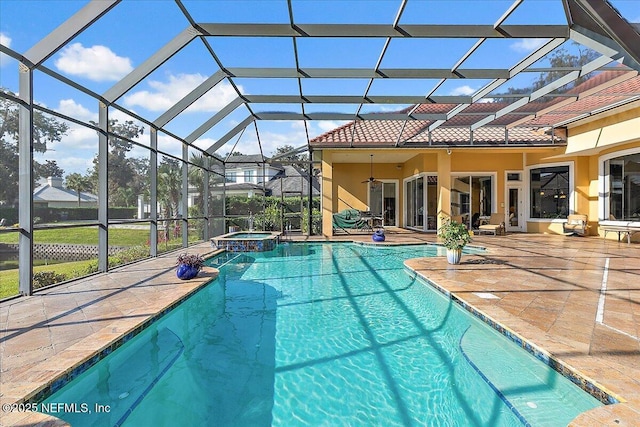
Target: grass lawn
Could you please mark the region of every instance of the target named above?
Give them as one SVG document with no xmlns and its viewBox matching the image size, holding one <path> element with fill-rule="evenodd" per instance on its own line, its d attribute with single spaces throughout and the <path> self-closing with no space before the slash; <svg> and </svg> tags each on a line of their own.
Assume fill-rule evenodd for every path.
<svg viewBox="0 0 640 427">
<path fill-rule="evenodd" d="M 96 264 L 96 259 L 82 261 L 62 262 L 46 265 L 42 265 L 34 266 L 34 274 L 41 271 L 49 271 L 59 274 L 64 274 L 68 280 L 79 277 L 85 276 L 91 263 Z M 4 262 L 4 268 L 10 267 L 6 270 L 0 270 L 0 299 L 18 294 L 19 278 L 18 268 L 12 268 L 17 265 L 17 261 Z M 116 245 L 126 246 L 128 241 L 130 246 L 136 246 L 121 253 L 127 253 L 142 246 L 143 252 L 145 247 L 146 239 L 141 245 L 141 239 L 139 240 L 123 237 L 122 232 L 133 234 L 135 236 L 141 236 L 140 230 L 120 229 L 116 229 L 118 236 L 122 237 Z M 168 251 L 177 249 L 181 247 L 182 243 L 182 239 L 173 239 L 167 242 L 158 242 L 158 254 Z M 57 240 L 52 240 L 52 242 L 61 243 L 76 243 L 75 238 L 64 239 L 61 237 L 58 239 L 62 232 L 70 230 L 41 230 L 47 232 L 56 231 L 58 236 L 54 235 Z M 122 263 L 130 262 L 131 259 L 120 260 L 120 254 L 109 258 L 110 269 Z M 112 241 L 113 235 L 110 230 L 110 241 Z M 192 244 L 196 239 L 190 240 Z M 0 235 L 0 237 L 6 237 L 6 235 Z M 139 255 L 145 257 L 144 253 Z M 2 263 L 0 263 L 0 268 L 2 268 Z M 144 230 L 146 235 L 149 233 Z"/>
<path fill-rule="evenodd" d="M 34 230 L 34 243 L 53 243 L 98 245 L 98 227 L 79 227 L 77 228 L 70 228 L 46 230 Z M 117 228 L 109 228 L 109 244 L 113 246 L 130 246 L 144 244 L 149 241 L 150 234 L 149 230 L 141 229 Z M 18 243 L 19 233 L 4 233 L 0 234 L 0 243 Z"/>
<path fill-rule="evenodd" d="M 89 265 L 93 261 L 89 260 L 85 261 L 80 261 L 70 262 L 48 265 L 43 265 L 34 267 L 34 272 L 45 271 L 53 271 L 59 274 L 64 274 L 69 278 L 83 276 Z M 11 296 L 17 295 L 18 291 L 18 269 L 0 271 L 0 299 Z"/>
<path fill-rule="evenodd" d="M 93 226 L 71 228 L 34 230 L 34 243 L 38 244 L 49 243 L 98 245 L 98 228 Z M 109 246 L 135 247 L 146 246 L 149 241 L 150 233 L 148 229 L 125 228 L 109 228 Z M 34 273 L 41 271 L 51 271 L 57 274 L 63 274 L 69 279 L 86 275 L 90 264 L 97 261 L 85 261 L 65 262 L 46 265 L 34 266 Z M 17 261 L 5 263 L 4 267 L 0 264 L 0 268 L 10 268 L 5 270 L 0 269 L 0 299 L 18 294 L 18 269 L 13 267 L 17 265 Z M 179 248 L 182 243 L 182 238 L 174 238 L 167 242 L 158 242 L 158 249 L 159 253 Z M 20 233 L 14 232 L 0 234 L 0 243 L 18 243 Z M 189 242 L 198 241 L 198 236 L 189 233 Z M 115 263 L 117 265 L 130 260 L 120 260 L 116 258 Z M 110 256 L 110 266 L 112 261 Z"/>
</svg>

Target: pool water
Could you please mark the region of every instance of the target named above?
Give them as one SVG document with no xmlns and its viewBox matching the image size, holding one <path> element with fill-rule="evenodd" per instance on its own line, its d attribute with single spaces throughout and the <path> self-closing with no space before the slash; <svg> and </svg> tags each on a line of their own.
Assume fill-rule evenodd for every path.
<svg viewBox="0 0 640 427">
<path fill-rule="evenodd" d="M 236 232 L 212 239 L 212 245 L 219 249 L 224 249 L 229 252 L 261 252 L 274 250 L 279 242 L 279 234 L 275 233 L 257 232 Z"/>
<path fill-rule="evenodd" d="M 109 412 L 53 414 L 77 425 L 357 426 L 565 426 L 578 414 L 602 404 L 410 273 L 403 265 L 405 259 L 436 255 L 441 249 L 427 245 L 389 247 L 336 244 L 279 244 L 276 250 L 258 253 L 227 253 L 209 262 L 221 269 L 217 279 L 52 396 L 44 402 L 85 403 L 90 409 L 109 405 Z"/>
<path fill-rule="evenodd" d="M 240 232 L 231 234 L 225 236 L 226 239 L 260 239 L 271 238 L 275 236 L 271 233 L 248 232 Z"/>
</svg>

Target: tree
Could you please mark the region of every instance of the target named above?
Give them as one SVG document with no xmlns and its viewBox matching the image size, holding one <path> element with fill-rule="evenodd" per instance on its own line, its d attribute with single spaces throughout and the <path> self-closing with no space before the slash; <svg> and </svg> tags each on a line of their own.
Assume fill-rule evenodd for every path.
<svg viewBox="0 0 640 427">
<path fill-rule="evenodd" d="M 56 164 L 58 163 L 54 160 L 46 160 L 44 164 L 34 164 L 34 179 L 37 180 L 41 178 L 54 177 L 61 177 L 64 175 L 65 171 Z"/>
<path fill-rule="evenodd" d="M 529 94 L 553 82 L 568 73 L 568 71 L 564 71 L 558 68 L 565 67 L 580 67 L 594 60 L 598 57 L 598 53 L 592 50 L 586 49 L 574 42 L 573 43 L 577 50 L 577 54 L 571 54 L 565 47 L 555 50 L 549 57 L 549 63 L 552 68 L 557 68 L 559 70 L 543 72 L 539 74 L 530 87 L 520 88 L 509 87 L 507 91 L 508 94 Z M 581 76 L 564 87 L 564 92 L 569 91 L 592 77 L 594 73 L 592 72 Z M 498 97 L 494 99 L 498 102 L 514 102 L 520 98 L 500 98 Z"/>
<path fill-rule="evenodd" d="M 121 123 L 116 119 L 109 119 L 108 130 L 110 134 L 109 143 L 108 166 L 108 192 L 109 204 L 113 206 L 134 206 L 137 202 L 136 197 L 142 190 L 141 186 L 145 181 L 137 176 L 137 171 L 140 165 L 137 159 L 126 157 L 133 147 L 131 141 L 143 133 L 144 127 L 136 125 L 132 120 Z M 97 154 L 93 161 L 93 167 L 90 178 L 95 191 L 97 192 L 98 182 L 98 159 Z M 130 187 L 133 191 L 123 191 Z M 96 127 L 98 123 L 92 122 Z"/>
<path fill-rule="evenodd" d="M 206 196 L 204 188 L 205 178 L 205 169 L 206 159 L 203 154 L 191 154 L 190 163 L 197 166 L 189 166 L 188 176 L 189 184 L 190 186 L 195 187 L 195 192 L 200 195 L 196 200 L 196 206 L 198 210 L 198 214 L 201 215 L 204 213 L 204 208 L 207 195 Z"/>
<path fill-rule="evenodd" d="M 177 160 L 163 156 L 162 160 L 158 166 L 158 178 L 157 199 L 161 209 L 160 216 L 164 218 L 172 218 L 176 216 L 179 210 L 179 205 L 181 198 L 181 188 L 182 178 L 181 163 Z M 168 221 L 165 227 L 165 241 L 169 238 Z"/>
<path fill-rule="evenodd" d="M 66 176 L 65 180 L 65 184 L 67 188 L 74 190 L 77 194 L 78 206 L 79 208 L 81 204 L 81 192 L 86 190 L 90 188 L 90 184 L 89 179 L 85 177 L 78 173 L 73 173 Z"/>
<path fill-rule="evenodd" d="M 0 183 L 0 201 L 10 205 L 17 205 L 18 195 L 18 151 L 19 129 L 19 111 L 17 103 L 2 95 L 17 97 L 14 93 L 4 88 L 0 88 Z M 56 119 L 48 116 L 37 110 L 33 110 L 33 147 L 36 152 L 45 152 L 49 144 L 61 141 L 62 137 L 67 134 L 69 128 L 67 124 Z M 34 160 L 33 167 L 36 173 L 41 164 Z"/>
<path fill-rule="evenodd" d="M 158 201 L 160 204 L 165 218 L 169 218 L 173 217 L 177 214 L 181 197 L 181 188 L 182 178 L 181 163 L 177 160 L 163 156 L 158 168 Z"/>
<path fill-rule="evenodd" d="M 308 160 L 308 157 L 306 153 L 294 153 L 280 158 L 280 160 L 285 160 L 293 162 L 304 162 Z M 277 147 L 275 152 L 273 156 L 276 157 L 280 155 L 288 153 L 294 151 L 295 147 L 288 145 L 282 145 L 284 146 Z"/>
</svg>

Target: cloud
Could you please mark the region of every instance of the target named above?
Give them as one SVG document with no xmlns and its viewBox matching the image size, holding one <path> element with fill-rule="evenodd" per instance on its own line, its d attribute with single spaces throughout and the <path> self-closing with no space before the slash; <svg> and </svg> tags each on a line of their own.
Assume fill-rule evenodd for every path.
<svg viewBox="0 0 640 427">
<path fill-rule="evenodd" d="M 208 78 L 197 73 L 195 74 L 188 74 L 168 75 L 168 80 L 164 82 L 153 80 L 148 82 L 149 90 L 134 92 L 124 98 L 124 103 L 128 108 L 138 106 L 150 111 L 163 112 L 167 110 Z M 192 105 L 184 111 L 187 112 L 217 112 L 238 96 L 237 93 L 229 83 L 225 82 L 220 82 Z"/>
<path fill-rule="evenodd" d="M 0 44 L 5 45 L 3 46 L 10 47 L 11 45 L 12 39 L 4 33 L 0 33 Z M 3 53 L 0 53 L 0 67 L 2 67 L 8 64 L 12 59 L 11 57 Z"/>
<path fill-rule="evenodd" d="M 513 50 L 517 52 L 523 52 L 527 53 L 535 50 L 545 44 L 549 40 L 542 38 L 534 38 L 532 39 L 526 39 L 520 40 L 511 44 L 510 47 Z"/>
<path fill-rule="evenodd" d="M 88 109 L 80 104 L 71 99 L 64 99 L 59 101 L 59 105 L 55 110 L 67 116 L 72 117 L 85 122 L 93 121 L 98 122 L 98 114 L 92 112 Z"/>
<path fill-rule="evenodd" d="M 203 138 L 201 139 L 197 139 L 197 140 L 193 142 L 193 145 L 202 149 L 205 150 L 212 146 L 218 140 L 216 140 L 212 138 Z"/>
<path fill-rule="evenodd" d="M 345 124 L 351 122 L 349 121 L 319 121 L 316 126 L 319 130 L 319 131 L 316 136 L 326 132 L 331 131 Z M 311 135 L 311 130 L 313 129 L 310 129 L 310 137 L 313 138 Z"/>
<path fill-rule="evenodd" d="M 465 85 L 453 89 L 450 94 L 453 96 L 468 95 L 470 95 L 476 92 L 476 90 L 467 85 Z"/>
<path fill-rule="evenodd" d="M 119 80 L 133 70 L 130 58 L 121 57 L 117 55 L 106 46 L 96 45 L 86 49 L 81 43 L 73 43 L 62 50 L 59 57 L 55 62 L 55 66 L 61 71 L 68 74 L 87 78 L 98 82 Z"/>
</svg>

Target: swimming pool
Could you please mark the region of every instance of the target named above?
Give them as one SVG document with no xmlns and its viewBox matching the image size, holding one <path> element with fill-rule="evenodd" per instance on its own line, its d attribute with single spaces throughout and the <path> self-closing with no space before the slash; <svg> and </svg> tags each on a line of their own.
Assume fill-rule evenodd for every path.
<svg viewBox="0 0 640 427">
<path fill-rule="evenodd" d="M 405 259 L 435 255 L 440 248 L 426 245 L 387 247 L 338 243 L 330 244 L 280 244 L 275 251 L 256 253 L 226 253 L 211 261 L 221 269 L 217 279 L 45 401 L 85 404 L 89 409 L 109 405 L 109 412 L 55 414 L 76 425 L 229 425 L 237 426 L 302 425 L 437 425 L 546 426 L 565 425 L 579 413 L 602 404 L 407 271 L 402 264 Z"/>
</svg>

